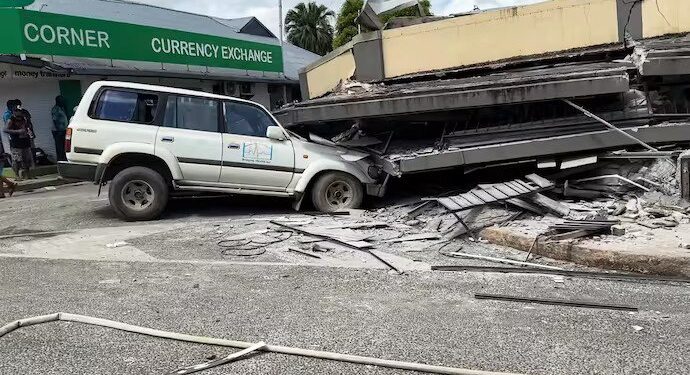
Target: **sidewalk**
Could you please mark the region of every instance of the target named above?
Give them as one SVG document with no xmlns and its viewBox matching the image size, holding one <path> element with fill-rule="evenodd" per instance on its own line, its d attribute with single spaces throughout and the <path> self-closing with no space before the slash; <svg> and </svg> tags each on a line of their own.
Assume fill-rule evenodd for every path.
<svg viewBox="0 0 690 375">
<path fill-rule="evenodd" d="M 17 182 L 17 192 L 24 191 L 30 191 L 42 188 L 54 186 L 58 186 L 73 183 L 78 181 L 61 178 L 58 174 L 51 174 L 49 175 L 39 176 L 35 179 L 20 181 Z"/>
<path fill-rule="evenodd" d="M 682 224 L 672 229 L 650 229 L 642 227 L 623 236 L 605 235 L 583 240 L 568 240 L 546 243 L 541 242 L 534 246 L 536 236 L 546 231 L 550 222 L 544 221 L 528 220 L 516 222 L 507 227 L 491 227 L 480 232 L 483 238 L 494 244 L 510 247 L 527 252 L 532 248 L 532 253 L 555 259 L 564 260 L 583 265 L 623 271 L 668 276 L 681 276 L 690 277 L 690 249 L 682 248 L 678 244 L 690 244 L 690 224 Z"/>
<path fill-rule="evenodd" d="M 57 173 L 57 166 L 51 165 L 49 166 L 42 166 L 36 167 L 33 171 L 37 178 L 23 181 L 17 181 L 18 186 L 17 186 L 16 192 L 25 191 L 29 191 L 52 186 L 58 186 L 77 182 L 75 181 L 61 178 Z M 11 179 L 14 180 L 15 178 L 13 171 L 9 168 L 5 168 L 2 172 L 2 175 Z"/>
</svg>

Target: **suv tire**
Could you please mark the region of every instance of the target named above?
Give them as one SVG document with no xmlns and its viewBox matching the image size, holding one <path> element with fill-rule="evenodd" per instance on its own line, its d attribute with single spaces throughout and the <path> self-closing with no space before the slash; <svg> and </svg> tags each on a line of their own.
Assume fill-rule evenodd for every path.
<svg viewBox="0 0 690 375">
<path fill-rule="evenodd" d="M 334 212 L 345 209 L 355 209 L 360 207 L 364 198 L 364 189 L 360 181 L 348 174 L 341 172 L 329 172 L 319 177 L 311 190 L 312 201 L 316 209 L 322 212 Z"/>
<path fill-rule="evenodd" d="M 109 198 L 110 204 L 118 215 L 128 221 L 146 221 L 158 218 L 164 210 L 168 202 L 169 188 L 161 175 L 157 172 L 151 169 L 143 167 L 131 167 L 123 170 L 116 175 L 112 181 L 109 191 Z"/>
</svg>

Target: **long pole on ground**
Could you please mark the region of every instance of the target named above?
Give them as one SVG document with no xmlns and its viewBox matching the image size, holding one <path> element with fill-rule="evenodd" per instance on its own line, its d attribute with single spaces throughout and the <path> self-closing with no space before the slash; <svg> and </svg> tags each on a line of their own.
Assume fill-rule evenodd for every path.
<svg viewBox="0 0 690 375">
<path fill-rule="evenodd" d="M 207 337 L 196 336 L 132 325 L 120 322 L 87 316 L 65 313 L 55 313 L 53 314 L 21 319 L 0 327 L 0 338 L 19 328 L 40 324 L 61 321 L 86 324 L 154 337 L 192 343 L 230 347 L 241 349 L 255 348 L 260 351 L 328 360 L 396 369 L 438 374 L 461 375 L 509 375 L 504 373 L 430 365 L 419 363 L 391 360 L 347 354 L 275 345 L 259 345 L 255 343 Z"/>
</svg>

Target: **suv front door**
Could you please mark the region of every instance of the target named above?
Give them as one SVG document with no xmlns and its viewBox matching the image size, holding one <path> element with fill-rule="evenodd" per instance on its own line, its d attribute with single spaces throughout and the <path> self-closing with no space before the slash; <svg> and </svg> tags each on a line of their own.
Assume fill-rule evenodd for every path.
<svg viewBox="0 0 690 375">
<path fill-rule="evenodd" d="M 266 137 L 268 127 L 277 125 L 271 116 L 259 106 L 243 102 L 228 101 L 223 103 L 223 110 L 225 127 L 223 135 L 222 167 L 220 181 L 238 188 L 257 190 L 264 190 L 285 191 L 292 179 L 295 172 L 295 157 L 292 142 L 288 139 L 281 141 L 273 140 Z"/>
<path fill-rule="evenodd" d="M 217 183 L 219 179 L 221 167 L 222 145 L 223 139 L 219 131 L 220 103 L 216 100 L 207 98 L 179 95 L 168 95 L 163 123 L 158 132 L 156 142 L 156 154 L 160 154 L 163 150 L 167 150 L 176 157 L 180 166 L 184 181 L 210 182 Z"/>
</svg>

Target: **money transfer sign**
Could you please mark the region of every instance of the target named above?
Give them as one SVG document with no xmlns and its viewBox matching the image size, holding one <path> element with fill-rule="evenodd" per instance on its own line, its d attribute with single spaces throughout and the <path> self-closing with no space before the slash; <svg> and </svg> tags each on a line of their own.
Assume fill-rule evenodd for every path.
<svg viewBox="0 0 690 375">
<path fill-rule="evenodd" d="M 272 72 L 283 72 L 283 66 L 281 46 L 277 45 L 249 41 L 118 22 L 17 9 L 0 9 L 0 33 L 3 37 L 0 43 L 0 54 L 33 54 L 155 62 L 192 65 Z"/>
</svg>

